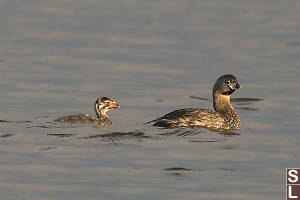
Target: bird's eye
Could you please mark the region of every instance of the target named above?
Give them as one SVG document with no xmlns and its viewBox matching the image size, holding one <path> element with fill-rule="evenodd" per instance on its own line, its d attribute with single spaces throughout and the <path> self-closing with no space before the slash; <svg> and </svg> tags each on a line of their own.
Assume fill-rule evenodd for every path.
<svg viewBox="0 0 300 200">
<path fill-rule="evenodd" d="M 227 85 L 230 85 L 231 83 L 228 79 L 226 82 Z"/>
</svg>

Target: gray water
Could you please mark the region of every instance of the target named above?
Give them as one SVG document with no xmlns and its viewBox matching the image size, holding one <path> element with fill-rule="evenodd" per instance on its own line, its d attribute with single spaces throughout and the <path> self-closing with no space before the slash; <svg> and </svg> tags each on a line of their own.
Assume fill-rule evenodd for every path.
<svg viewBox="0 0 300 200">
<path fill-rule="evenodd" d="M 0 198 L 7 200 L 40 199 L 44 200 L 69 199 L 107 200 L 198 199 L 220 200 L 285 199 L 285 167 L 300 167 L 299 153 L 300 83 L 300 2 L 296 0 L 285 1 L 275 0 L 236 1 L 232 0 L 165 0 L 161 1 L 133 0 L 98 1 L 94 0 L 47 0 L 43 1 L 31 0 L 22 1 L 12 0 L 2 0 L 0 6 L 0 120 L 0 155 Z M 211 89 L 216 79 L 225 72 L 236 75 L 243 87 L 232 96 L 243 101 L 232 102 L 242 122 L 242 128 L 233 135 L 226 135 L 202 129 L 160 129 L 144 123 L 176 109 L 187 107 L 198 107 L 211 109 Z M 112 96 L 121 108 L 109 112 L 114 125 L 100 129 L 90 125 L 78 125 L 54 123 L 54 119 L 67 114 L 88 113 L 93 114 L 93 104 L 98 96 Z"/>
</svg>

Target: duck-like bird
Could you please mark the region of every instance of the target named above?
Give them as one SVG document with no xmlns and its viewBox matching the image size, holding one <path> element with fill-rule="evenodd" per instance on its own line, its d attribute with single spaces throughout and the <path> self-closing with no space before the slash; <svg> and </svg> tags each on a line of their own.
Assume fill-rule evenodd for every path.
<svg viewBox="0 0 300 200">
<path fill-rule="evenodd" d="M 226 74 L 218 78 L 214 85 L 213 90 L 213 103 L 214 111 L 210 110 L 203 109 L 197 108 L 188 108 L 176 110 L 163 116 L 162 117 L 149 122 L 148 123 L 154 122 L 154 126 L 169 128 L 184 127 L 198 127 L 216 130 L 220 129 L 225 130 L 239 130 L 241 126 L 240 121 L 230 102 L 230 97 L 233 92 L 242 87 L 238 82 L 236 77 L 230 74 Z"/>
<path fill-rule="evenodd" d="M 105 97 L 98 98 L 95 103 L 94 107 L 96 115 L 96 116 L 97 117 L 86 114 L 82 114 L 72 115 L 61 117 L 55 120 L 55 122 L 60 122 L 79 123 L 87 123 L 101 125 L 108 125 L 112 123 L 109 117 L 106 113 L 110 110 L 116 108 L 117 108 L 121 107 L 117 104 L 115 102 L 112 98 L 104 96 Z"/>
</svg>

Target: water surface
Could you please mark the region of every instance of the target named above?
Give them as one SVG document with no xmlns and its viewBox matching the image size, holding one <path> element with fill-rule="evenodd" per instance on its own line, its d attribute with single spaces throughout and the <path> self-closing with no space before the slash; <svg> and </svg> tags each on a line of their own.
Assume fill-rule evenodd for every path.
<svg viewBox="0 0 300 200">
<path fill-rule="evenodd" d="M 299 151 L 300 139 L 299 132 L 300 90 L 299 81 L 300 3 L 295 0 L 285 2 L 273 0 L 265 1 L 236 1 L 232 0 L 179 1 L 96 1 L 92 0 L 82 1 L 37 1 L 33 0 L 23 1 L 12 0 L 0 2 L 0 77 L 0 175 L 0 189 L 1 199 L 11 200 L 22 199 L 41 199 L 45 200 L 64 199 L 129 199 L 189 199 L 193 200 L 204 199 L 216 200 L 285 199 L 285 167 L 300 167 Z M 233 104 L 242 120 L 242 128 L 234 135 L 226 135 L 201 129 L 160 129 L 144 123 L 175 109 L 187 107 L 198 107 L 211 109 L 211 91 L 216 78 L 225 73 L 230 73 L 237 76 L 244 87 L 233 95 Z M 93 113 L 93 104 L 98 96 L 112 96 L 122 108 L 109 112 L 114 125 L 100 129 L 93 126 L 53 123 L 54 119 L 63 115 L 81 113 Z"/>
</svg>

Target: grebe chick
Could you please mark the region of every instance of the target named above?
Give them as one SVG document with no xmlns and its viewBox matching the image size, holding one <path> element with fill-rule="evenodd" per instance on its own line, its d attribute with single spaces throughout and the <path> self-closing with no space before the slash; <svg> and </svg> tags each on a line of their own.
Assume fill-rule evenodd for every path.
<svg viewBox="0 0 300 200">
<path fill-rule="evenodd" d="M 203 109 L 195 108 L 188 108 L 177 110 L 165 115 L 158 119 L 149 122 L 156 122 L 152 125 L 168 128 L 185 127 L 198 127 L 205 128 L 213 130 L 240 130 L 240 120 L 237 115 L 230 103 L 230 95 L 236 90 L 242 87 L 237 81 L 237 78 L 232 75 L 228 74 L 222 76 L 218 78 L 214 85 L 213 90 L 213 106 L 215 111 Z"/>
<path fill-rule="evenodd" d="M 101 125 L 107 125 L 111 124 L 111 121 L 106 113 L 110 110 L 115 108 L 119 108 L 120 106 L 114 102 L 114 100 L 109 97 L 101 97 L 100 99 L 99 97 L 95 103 L 95 107 L 94 107 L 96 115 L 96 117 L 87 114 L 83 114 L 71 115 L 62 117 L 55 120 L 55 122 L 60 122 L 79 123 L 87 123 Z"/>
</svg>

